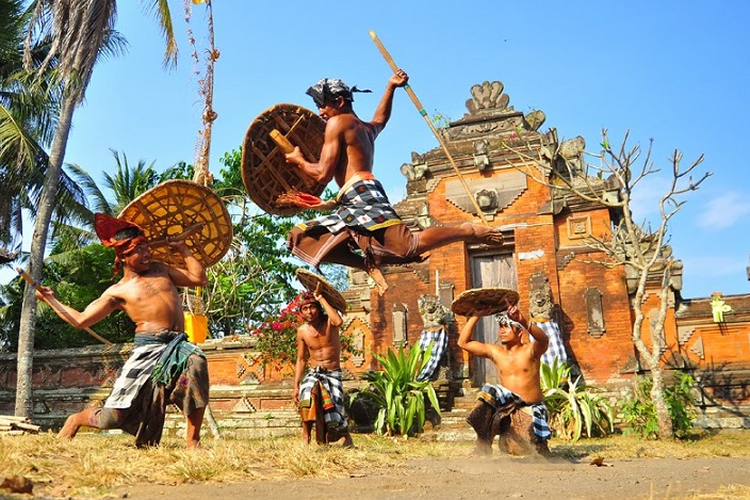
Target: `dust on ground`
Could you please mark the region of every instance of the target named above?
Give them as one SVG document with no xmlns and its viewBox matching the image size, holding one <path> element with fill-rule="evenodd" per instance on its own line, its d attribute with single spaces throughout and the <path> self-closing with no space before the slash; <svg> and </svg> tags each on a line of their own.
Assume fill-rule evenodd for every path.
<svg viewBox="0 0 750 500">
<path fill-rule="evenodd" d="M 741 485 L 740 492 L 729 495 L 723 494 L 709 498 L 750 498 L 750 458 L 640 458 L 606 461 L 600 466 L 594 465 L 588 460 L 564 459 L 516 458 L 497 455 L 490 457 L 440 458 L 412 459 L 402 467 L 359 472 L 345 478 L 267 480 L 227 484 L 135 485 L 121 488 L 117 491 L 118 497 L 136 500 L 162 500 L 168 498 L 209 498 L 213 500 L 235 500 L 239 498 L 266 498 L 276 500 L 307 500 L 339 498 L 355 500 L 373 500 L 411 498 L 428 498 L 432 500 L 491 498 L 551 498 L 556 500 L 579 499 L 677 499 L 713 493 L 732 485 Z"/>
</svg>

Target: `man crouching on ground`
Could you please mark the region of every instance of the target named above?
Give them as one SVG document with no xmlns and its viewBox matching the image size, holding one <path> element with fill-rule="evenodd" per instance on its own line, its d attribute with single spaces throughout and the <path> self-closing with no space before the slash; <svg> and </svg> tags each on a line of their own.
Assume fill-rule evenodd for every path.
<svg viewBox="0 0 750 500">
<path fill-rule="evenodd" d="M 480 342 L 472 339 L 474 328 L 482 315 L 479 311 L 471 315 L 459 335 L 458 346 L 472 355 L 486 358 L 492 361 L 503 384 L 486 384 L 481 388 L 476 406 L 466 419 L 477 433 L 477 454 L 491 454 L 494 435 L 492 422 L 497 417 L 502 418 L 521 408 L 530 407 L 533 419 L 533 430 L 537 440 L 537 449 L 543 452 L 547 450 L 546 443 L 551 434 L 547 421 L 547 412 L 540 383 L 540 370 L 541 356 L 548 347 L 548 337 L 538 326 L 528 321 L 516 306 L 512 306 L 504 313 L 498 314 L 499 329 L 498 333 L 499 345 Z M 529 331 L 535 342 L 524 341 L 523 330 Z"/>
<path fill-rule="evenodd" d="M 324 420 L 328 435 L 333 437 L 329 442 L 344 438 L 343 446 L 352 447 L 353 443 L 349 431 L 344 405 L 342 374 L 340 362 L 341 348 L 339 328 L 343 321 L 339 314 L 320 293 L 320 285 L 315 292 L 306 292 L 301 297 L 300 312 L 304 322 L 297 330 L 297 357 L 295 373 L 293 399 L 303 410 L 315 404 L 312 397 L 314 385 L 320 381 L 320 389 L 324 400 L 330 399 L 330 403 L 323 406 Z M 310 443 L 313 422 L 303 419 L 302 428 L 302 438 L 305 443 Z M 308 357 L 311 365 L 303 380 L 303 375 Z"/>
<path fill-rule="evenodd" d="M 157 445 L 161 439 L 167 405 L 174 403 L 180 407 L 187 419 L 187 448 L 198 448 L 203 417 L 209 398 L 208 370 L 205 356 L 199 348 L 186 341 L 182 300 L 176 287 L 203 286 L 208 282 L 205 270 L 183 241 L 167 241 L 168 245 L 184 258 L 186 270 L 151 261 L 151 251 L 141 228 L 130 222 L 100 214 L 95 215 L 95 230 L 104 245 L 115 249 L 116 258 L 115 273 L 123 264 L 124 272 L 122 279 L 108 289 L 81 312 L 62 304 L 64 311 L 53 310 L 63 319 L 76 328 L 85 328 L 96 323 L 117 310 L 123 310 L 136 324 L 133 352 L 122 368 L 104 407 L 86 409 L 69 417 L 57 436 L 72 439 L 82 426 L 103 429 L 122 429 L 136 437 L 136 446 Z M 55 293 L 48 287 L 41 287 L 36 296 L 42 300 L 55 299 Z"/>
</svg>

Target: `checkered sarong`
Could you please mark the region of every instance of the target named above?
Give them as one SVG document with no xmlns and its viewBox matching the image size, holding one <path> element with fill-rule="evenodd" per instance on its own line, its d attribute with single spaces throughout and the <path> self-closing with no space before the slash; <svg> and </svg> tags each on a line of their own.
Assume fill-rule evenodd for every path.
<svg viewBox="0 0 750 500">
<path fill-rule="evenodd" d="M 534 432 L 539 439 L 543 441 L 549 439 L 551 432 L 547 422 L 548 418 L 548 414 L 546 406 L 543 402 L 531 405 L 527 403 L 519 396 L 501 385 L 495 384 L 485 384 L 481 389 L 477 398 L 493 407 L 497 411 L 526 407 L 529 406 L 532 412 Z"/>
<path fill-rule="evenodd" d="M 568 357 L 559 327 L 555 321 L 540 321 L 538 322 L 533 322 L 541 329 L 542 329 L 549 339 L 549 343 L 547 351 L 541 355 L 541 362 L 551 366 L 556 358 L 559 365 L 567 361 Z M 530 336 L 530 337 L 533 342 L 533 336 Z"/>
<path fill-rule="evenodd" d="M 430 379 L 437 370 L 445 352 L 447 347 L 447 333 L 444 326 L 440 325 L 438 326 L 424 329 L 421 333 L 418 346 L 422 353 L 426 351 L 431 342 L 434 342 L 429 360 L 417 377 L 417 381 L 422 381 Z"/>
<path fill-rule="evenodd" d="M 123 409 L 131 406 L 133 400 L 150 378 L 154 368 L 159 360 L 162 353 L 166 348 L 169 340 L 165 340 L 161 343 L 138 343 L 142 335 L 136 334 L 136 345 L 131 355 L 126 361 L 121 370 L 111 392 L 104 405 L 105 408 Z"/>
<path fill-rule="evenodd" d="M 337 196 L 338 205 L 335 212 L 300 224 L 299 227 L 306 229 L 317 226 L 322 226 L 332 233 L 337 233 L 348 227 L 361 231 L 363 230 L 372 231 L 401 223 L 402 221 L 392 206 L 381 183 L 369 173 L 361 173 L 354 176 L 342 187 Z"/>
<path fill-rule="evenodd" d="M 300 385 L 299 399 L 301 407 L 306 408 L 310 407 L 313 403 L 311 396 L 312 390 L 316 382 L 320 382 L 324 390 L 329 393 L 333 406 L 328 408 L 324 407 L 324 422 L 328 428 L 332 427 L 340 431 L 347 429 L 348 425 L 344 406 L 343 387 L 343 379 L 341 370 L 329 370 L 319 367 L 308 370 Z"/>
</svg>

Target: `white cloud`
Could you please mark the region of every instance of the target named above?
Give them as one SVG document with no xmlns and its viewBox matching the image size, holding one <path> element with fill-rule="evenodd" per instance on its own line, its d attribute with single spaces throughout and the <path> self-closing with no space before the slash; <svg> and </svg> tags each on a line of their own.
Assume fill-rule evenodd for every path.
<svg viewBox="0 0 750 500">
<path fill-rule="evenodd" d="M 727 191 L 722 194 L 720 198 L 714 198 L 707 203 L 706 208 L 698 218 L 698 223 L 701 227 L 710 229 L 719 230 L 725 229 L 731 227 L 739 220 L 750 213 L 750 200 L 746 197 L 737 192 L 731 191 Z"/>
</svg>

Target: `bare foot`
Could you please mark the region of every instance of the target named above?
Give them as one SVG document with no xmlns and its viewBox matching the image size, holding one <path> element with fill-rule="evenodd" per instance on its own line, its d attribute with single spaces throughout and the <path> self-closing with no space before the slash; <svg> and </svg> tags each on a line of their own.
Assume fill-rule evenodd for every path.
<svg viewBox="0 0 750 500">
<path fill-rule="evenodd" d="M 187 445 L 187 449 L 191 450 L 195 450 L 200 449 L 202 448 L 199 440 L 189 439 L 188 439 L 186 443 Z"/>
<path fill-rule="evenodd" d="M 344 441 L 342 444 L 343 447 L 348 448 L 354 448 L 354 446 L 352 438 L 349 432 L 347 431 L 344 435 Z"/>
<path fill-rule="evenodd" d="M 59 432 L 57 436 L 59 438 L 65 438 L 70 439 L 74 438 L 81 426 L 77 422 L 76 415 L 70 415 L 66 420 L 66 422 L 62 429 Z"/>
<path fill-rule="evenodd" d="M 373 267 L 366 270 L 368 274 L 375 282 L 381 297 L 387 291 L 389 287 L 380 269 L 376 267 Z"/>
<path fill-rule="evenodd" d="M 472 235 L 469 239 L 471 242 L 488 244 L 489 245 L 498 246 L 503 244 L 504 240 L 502 233 L 496 228 L 484 225 L 476 224 L 467 222 L 462 224 L 461 227 L 465 229 L 471 229 Z"/>
</svg>

